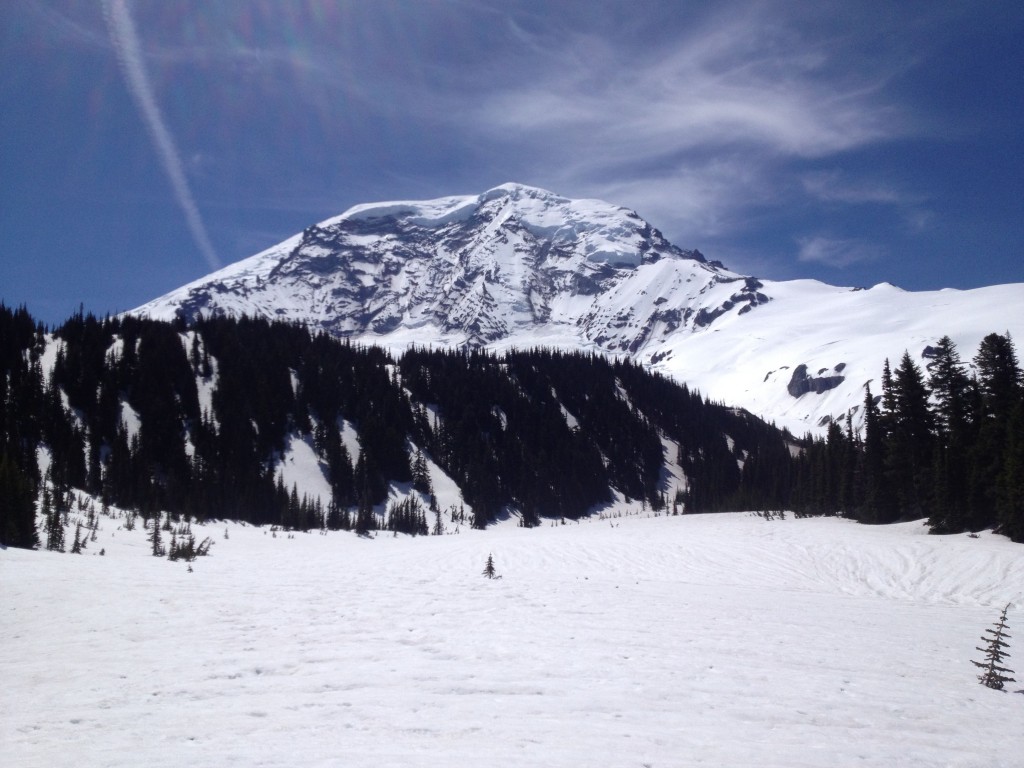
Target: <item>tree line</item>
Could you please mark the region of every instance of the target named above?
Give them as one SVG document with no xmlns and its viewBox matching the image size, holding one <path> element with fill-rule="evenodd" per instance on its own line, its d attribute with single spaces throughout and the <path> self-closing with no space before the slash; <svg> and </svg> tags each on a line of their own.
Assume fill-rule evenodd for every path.
<svg viewBox="0 0 1024 768">
<path fill-rule="evenodd" d="M 496 355 L 479 350 L 411 350 L 395 360 L 380 348 L 358 346 L 297 325 L 252 318 L 209 318 L 187 325 L 131 317 L 97 318 L 80 312 L 50 332 L 23 310 L 0 307 L 4 381 L 0 396 L 0 487 L 3 543 L 31 547 L 38 542 L 34 508 L 45 486 L 55 515 L 66 514 L 72 489 L 79 489 L 112 506 L 135 511 L 146 520 L 165 512 L 195 520 L 228 519 L 300 529 L 392 530 L 420 534 L 440 528 L 427 461 L 453 479 L 462 496 L 452 518 L 483 528 L 511 510 L 529 527 L 546 518 L 578 518 L 618 497 L 659 509 L 711 511 L 726 508 L 740 486 L 738 460 L 768 447 L 781 451 L 788 437 L 759 419 L 716 404 L 629 361 L 539 349 Z M 305 440 L 313 448 L 331 490 L 329 500 L 283 483 L 280 464 L 291 440 Z M 669 487 L 663 469 L 668 444 L 692 476 L 688 488 Z M 388 506 L 390 488 L 416 491 L 413 499 Z"/>
<path fill-rule="evenodd" d="M 832 424 L 825 439 L 796 439 L 750 414 L 726 407 L 627 360 L 533 348 L 499 355 L 480 350 L 409 350 L 398 358 L 292 324 L 245 317 L 162 322 L 128 316 L 100 319 L 80 312 L 50 332 L 23 308 L 0 306 L 0 544 L 38 546 L 37 511 L 45 511 L 44 533 L 66 514 L 74 488 L 149 520 L 163 513 L 194 520 L 229 519 L 294 529 L 383 530 L 419 534 L 443 530 L 429 467 L 434 465 L 452 479 L 462 495 L 450 517 L 483 528 L 513 510 L 527 527 L 549 518 L 578 518 L 617 498 L 643 504 L 653 511 L 700 512 L 752 509 L 794 509 L 800 514 L 843 514 L 869 523 L 927 516 L 936 533 L 995 527 L 1021 541 L 1021 374 L 1008 336 L 987 336 L 970 377 L 948 338 L 938 344 L 927 381 L 907 355 L 893 373 L 886 368 L 879 397 L 866 392 L 864 434 Z M 331 490 L 329 499 L 283 483 L 281 462 L 294 439 L 310 444 Z M 665 458 L 677 461 L 689 481 L 682 488 L 669 485 Z M 404 489 L 405 501 L 389 504 L 389 490 Z"/>
<path fill-rule="evenodd" d="M 830 423 L 825 438 L 810 440 L 791 468 L 793 479 L 788 498 L 782 491 L 773 499 L 778 509 L 791 508 L 802 514 L 841 514 L 869 524 L 926 518 L 932 533 L 948 534 L 992 528 L 1018 542 L 1024 541 L 1024 381 L 1010 334 L 991 333 L 982 340 L 970 367 L 962 360 L 955 344 L 947 335 L 928 351 L 926 371 L 905 352 L 894 370 L 886 360 L 877 395 L 866 385 L 863 406 L 863 430 L 855 433 L 850 424 Z M 759 460 L 744 466 L 744 475 L 782 470 L 759 466 Z"/>
</svg>

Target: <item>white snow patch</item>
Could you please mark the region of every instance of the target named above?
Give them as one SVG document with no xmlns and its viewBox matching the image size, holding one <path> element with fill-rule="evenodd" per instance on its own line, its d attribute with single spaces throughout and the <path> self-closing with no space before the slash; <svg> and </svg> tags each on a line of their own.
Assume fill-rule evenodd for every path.
<svg viewBox="0 0 1024 768">
<path fill-rule="evenodd" d="M 41 444 L 37 446 L 36 453 L 37 464 L 40 473 L 40 477 L 46 478 L 52 461 L 52 454 L 50 450 L 47 446 Z"/>
<path fill-rule="evenodd" d="M 348 453 L 353 464 L 355 464 L 360 454 L 361 448 L 358 437 L 358 431 L 352 423 L 342 418 L 338 418 L 338 422 L 340 438 Z"/>
<path fill-rule="evenodd" d="M 127 401 L 120 400 L 121 410 L 121 423 L 126 430 L 129 442 L 139 434 L 141 426 L 141 417 L 132 407 Z"/>
<path fill-rule="evenodd" d="M 83 557 L 12 549 L 0 551 L 4 619 L 0 624 L 0 734 L 6 766 L 178 766 L 191 763 L 266 767 L 302 764 L 361 766 L 742 766 L 828 768 L 839 766 L 1021 766 L 1024 697 L 981 688 L 971 663 L 979 637 L 1009 602 L 1011 631 L 1024 603 L 1024 563 L 1019 546 L 987 533 L 980 538 L 926 536 L 920 523 L 872 528 L 833 518 L 768 522 L 744 514 L 604 520 L 529 530 L 511 528 L 438 537 L 361 539 L 349 533 L 270 535 L 267 530 L 238 524 L 194 526 L 197 538 L 215 537 L 213 555 L 187 566 L 148 556 L 147 531 L 125 531 L 107 517 Z M 480 575 L 489 553 L 503 579 L 491 582 Z"/>
<path fill-rule="evenodd" d="M 57 339 L 51 334 L 45 335 L 45 342 L 43 351 L 40 357 L 40 367 L 45 377 L 50 378 L 53 372 L 58 354 L 65 348 L 65 341 Z"/>
<path fill-rule="evenodd" d="M 310 442 L 306 437 L 293 434 L 287 438 L 285 451 L 278 466 L 278 474 L 282 478 L 285 488 L 290 492 L 293 485 L 297 486 L 300 497 L 306 495 L 312 500 L 319 498 L 324 508 L 331 501 L 332 493 L 329 481 L 325 473 L 326 468 L 320 460 Z"/>
</svg>

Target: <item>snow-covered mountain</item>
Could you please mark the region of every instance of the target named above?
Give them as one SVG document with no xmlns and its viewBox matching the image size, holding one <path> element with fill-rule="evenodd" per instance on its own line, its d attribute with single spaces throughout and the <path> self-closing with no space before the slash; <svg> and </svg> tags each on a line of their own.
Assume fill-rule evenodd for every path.
<svg viewBox="0 0 1024 768">
<path fill-rule="evenodd" d="M 968 360 L 985 334 L 996 331 L 1024 335 L 1024 283 L 964 291 L 906 292 L 885 283 L 868 290 L 835 287 L 811 280 L 776 282 L 737 274 L 697 252 L 677 248 L 634 212 L 598 200 L 570 200 L 537 188 L 507 183 L 479 195 L 356 206 L 265 251 L 193 282 L 133 311 L 159 319 L 245 313 L 302 322 L 337 335 L 400 350 L 412 344 L 496 348 L 544 346 L 630 356 L 721 401 L 748 409 L 800 434 L 860 409 L 865 383 L 878 378 L 885 357 L 898 358 L 906 349 L 925 366 L 931 345 L 948 333 Z"/>
</svg>

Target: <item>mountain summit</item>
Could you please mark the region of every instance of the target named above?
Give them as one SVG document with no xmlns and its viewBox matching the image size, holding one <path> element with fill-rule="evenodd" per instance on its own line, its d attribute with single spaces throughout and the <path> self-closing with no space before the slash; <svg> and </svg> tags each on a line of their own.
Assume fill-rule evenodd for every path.
<svg viewBox="0 0 1024 768">
<path fill-rule="evenodd" d="M 677 248 L 634 212 L 596 200 L 570 200 L 533 187 L 507 183 L 477 196 L 449 197 L 431 201 L 358 205 L 264 252 L 226 268 L 135 310 L 157 318 L 243 312 L 300 321 L 337 335 L 371 341 L 480 346 L 498 344 L 519 345 L 536 335 L 557 346 L 594 346 L 606 352 L 634 354 L 683 327 L 701 328 L 729 310 L 738 312 L 767 300 L 758 282 L 729 272 L 696 252 Z"/>
<path fill-rule="evenodd" d="M 696 251 L 679 248 L 631 210 L 597 200 L 571 200 L 538 188 L 508 183 L 478 195 L 357 205 L 278 244 L 133 310 L 158 319 L 247 314 L 300 322 L 335 335 L 398 350 L 413 344 L 501 348 L 545 346 L 628 356 L 697 388 L 717 400 L 748 409 L 798 433 L 819 430 L 850 412 L 857 423 L 866 383 L 878 379 L 885 358 L 898 359 L 906 349 L 925 367 L 931 345 L 948 334 L 969 359 L 986 333 L 1006 330 L 1024 336 L 1024 283 L 962 291 L 907 292 L 885 283 L 868 290 L 836 287 L 809 280 L 778 282 L 740 275 Z"/>
</svg>

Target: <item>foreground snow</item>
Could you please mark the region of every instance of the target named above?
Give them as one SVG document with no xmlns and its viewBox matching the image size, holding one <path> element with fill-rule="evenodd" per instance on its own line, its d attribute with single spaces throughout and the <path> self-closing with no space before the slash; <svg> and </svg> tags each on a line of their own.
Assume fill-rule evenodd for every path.
<svg viewBox="0 0 1024 768">
<path fill-rule="evenodd" d="M 872 529 L 836 519 L 766 521 L 748 515 L 603 519 L 530 531 L 508 527 L 441 537 L 360 539 L 348 534 L 285 534 L 232 524 L 196 529 L 217 539 L 212 556 L 188 566 L 148 557 L 144 531 L 126 532 L 108 517 L 84 557 L 12 550 L 0 552 L 3 620 L 0 625 L 0 736 L 6 766 L 296 766 L 931 766 L 1024 766 L 1024 696 L 979 687 L 971 661 L 982 633 L 1010 602 L 1010 664 L 1024 680 L 1024 549 L 996 536 L 941 538 L 927 536 L 919 523 Z M 491 582 L 480 575 L 489 552 L 503 578 Z"/>
</svg>

